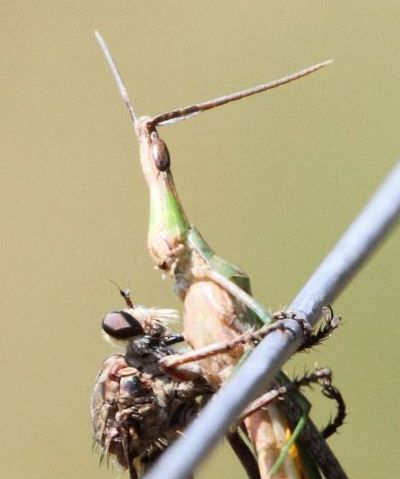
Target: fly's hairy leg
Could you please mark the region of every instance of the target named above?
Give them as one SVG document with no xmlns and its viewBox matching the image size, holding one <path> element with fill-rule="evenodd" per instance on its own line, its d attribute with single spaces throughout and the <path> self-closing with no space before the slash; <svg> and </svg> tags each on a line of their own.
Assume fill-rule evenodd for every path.
<svg viewBox="0 0 400 479">
<path fill-rule="evenodd" d="M 279 330 L 285 333 L 292 333 L 292 330 L 285 325 L 282 321 L 278 321 L 270 325 L 265 326 L 255 331 L 250 330 L 233 339 L 233 340 L 222 343 L 214 343 L 204 347 L 185 353 L 165 357 L 160 360 L 160 365 L 164 371 L 173 374 L 176 369 L 185 364 L 202 360 L 226 353 L 230 353 L 236 349 L 241 348 L 246 346 L 253 347 L 270 333 Z M 295 383 L 293 386 L 298 387 Z"/>
</svg>

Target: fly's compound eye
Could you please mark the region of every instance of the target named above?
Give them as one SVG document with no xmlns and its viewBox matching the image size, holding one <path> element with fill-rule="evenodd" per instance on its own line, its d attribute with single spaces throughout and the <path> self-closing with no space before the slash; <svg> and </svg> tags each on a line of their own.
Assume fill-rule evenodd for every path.
<svg viewBox="0 0 400 479">
<path fill-rule="evenodd" d="M 169 170 L 170 166 L 170 157 L 168 149 L 166 144 L 158 135 L 154 130 L 151 134 L 151 143 L 150 147 L 153 160 L 158 170 L 162 172 Z"/>
<path fill-rule="evenodd" d="M 102 322 L 102 327 L 104 332 L 112 338 L 118 340 L 127 340 L 133 337 L 146 334 L 145 333 L 139 321 L 129 314 L 124 311 L 119 311 L 117 312 L 113 312 L 106 315 Z"/>
</svg>

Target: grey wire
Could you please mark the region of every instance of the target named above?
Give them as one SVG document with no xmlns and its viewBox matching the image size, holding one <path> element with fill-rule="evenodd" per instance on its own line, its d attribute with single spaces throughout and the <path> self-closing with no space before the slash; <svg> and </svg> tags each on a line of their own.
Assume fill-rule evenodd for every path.
<svg viewBox="0 0 400 479">
<path fill-rule="evenodd" d="M 223 435 L 235 418 L 248 403 L 256 398 L 273 379 L 282 366 L 300 345 L 302 334 L 298 323 L 287 319 L 286 324 L 295 333 L 295 337 L 278 331 L 267 336 L 252 353 L 235 375 L 218 393 L 186 431 L 184 436 L 165 452 L 146 476 L 146 479 L 184 479 L 191 476 L 193 470 Z M 365 260 L 369 257 L 376 246 L 385 236 L 398 218 L 400 213 L 400 161 L 392 171 L 356 219 L 321 264 L 291 304 L 290 309 L 304 314 L 310 324 L 314 324 L 319 318 L 322 306 L 333 301 Z"/>
</svg>

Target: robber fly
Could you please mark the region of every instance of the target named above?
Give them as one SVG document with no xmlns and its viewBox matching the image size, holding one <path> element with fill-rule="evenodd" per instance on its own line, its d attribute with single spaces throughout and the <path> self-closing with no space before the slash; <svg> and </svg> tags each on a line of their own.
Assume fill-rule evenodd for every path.
<svg viewBox="0 0 400 479">
<path fill-rule="evenodd" d="M 123 344 L 126 349 L 124 353 L 111 355 L 101 366 L 96 379 L 91 401 L 91 411 L 94 439 L 104 456 L 122 469 L 129 469 L 130 479 L 136 479 L 142 476 L 166 447 L 176 439 L 187 425 L 198 413 L 213 391 L 194 366 L 178 372 L 179 380 L 163 372 L 158 362 L 163 358 L 176 353 L 171 346 L 183 340 L 183 336 L 169 333 L 167 325 L 177 319 L 177 312 L 169 309 L 149 308 L 133 304 L 126 294 L 128 308 L 107 314 L 102 322 L 103 335 L 114 343 Z"/>
</svg>

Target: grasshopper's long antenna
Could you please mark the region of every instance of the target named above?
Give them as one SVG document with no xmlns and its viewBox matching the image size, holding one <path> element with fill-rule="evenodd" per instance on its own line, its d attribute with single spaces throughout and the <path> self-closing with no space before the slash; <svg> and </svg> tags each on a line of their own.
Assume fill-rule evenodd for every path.
<svg viewBox="0 0 400 479">
<path fill-rule="evenodd" d="M 266 83 L 244 90 L 228 95 L 220 97 L 201 103 L 174 110 L 170 112 L 160 114 L 151 119 L 151 124 L 155 126 L 160 125 L 164 125 L 174 123 L 181 120 L 189 118 L 202 112 L 225 104 L 237 100 L 265 91 L 272 89 L 291 82 L 317 71 L 333 62 L 333 60 L 328 60 L 303 69 L 297 72 L 273 81 Z"/>
<path fill-rule="evenodd" d="M 105 41 L 98 31 L 95 31 L 95 35 L 101 49 L 111 70 L 121 95 L 131 117 L 136 130 L 136 128 L 138 121 L 136 114 L 133 108 L 133 105 L 129 97 L 127 90 L 120 74 L 116 66 L 109 49 Z"/>
<path fill-rule="evenodd" d="M 311 66 L 276 80 L 259 85 L 248 89 L 200 103 L 157 115 L 152 118 L 147 120 L 147 124 L 154 126 L 161 126 L 169 124 L 192 117 L 202 112 L 261 92 L 267 91 L 309 75 L 319 70 L 333 62 L 332 59 Z M 124 83 L 105 41 L 98 31 L 95 31 L 96 38 L 110 67 L 118 88 L 136 129 L 138 124 L 138 120 Z"/>
</svg>

